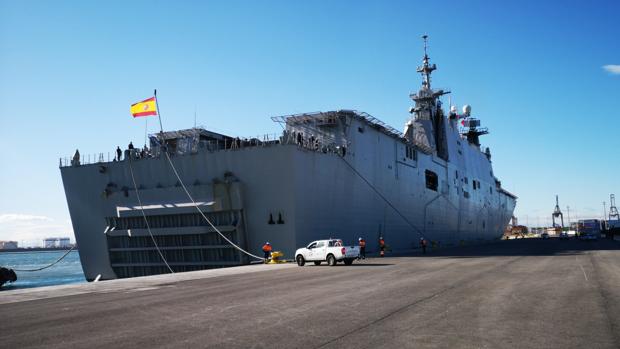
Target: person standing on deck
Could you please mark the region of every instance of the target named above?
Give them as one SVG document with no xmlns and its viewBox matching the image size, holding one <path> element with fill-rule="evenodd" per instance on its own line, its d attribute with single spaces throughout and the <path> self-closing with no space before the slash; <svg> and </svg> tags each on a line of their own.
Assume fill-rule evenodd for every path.
<svg viewBox="0 0 620 349">
<path fill-rule="evenodd" d="M 422 249 L 424 255 L 425 253 L 426 255 L 426 250 L 427 242 L 422 236 L 420 239 L 420 245 Z"/>
<path fill-rule="evenodd" d="M 72 159 L 71 164 L 73 166 L 79 166 L 80 164 L 80 154 L 78 149 L 76 149 L 76 151 Z"/>
<path fill-rule="evenodd" d="M 122 151 L 120 148 L 120 146 L 117 146 L 116 153 L 116 161 L 121 161 Z"/>
</svg>

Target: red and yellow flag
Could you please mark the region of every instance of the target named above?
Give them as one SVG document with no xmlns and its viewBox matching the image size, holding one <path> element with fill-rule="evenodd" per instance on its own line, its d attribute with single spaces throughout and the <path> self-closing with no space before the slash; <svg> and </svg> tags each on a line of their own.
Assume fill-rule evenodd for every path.
<svg viewBox="0 0 620 349">
<path fill-rule="evenodd" d="M 130 110 L 133 117 L 140 117 L 144 116 L 157 115 L 156 101 L 156 97 L 152 97 L 131 105 Z"/>
</svg>

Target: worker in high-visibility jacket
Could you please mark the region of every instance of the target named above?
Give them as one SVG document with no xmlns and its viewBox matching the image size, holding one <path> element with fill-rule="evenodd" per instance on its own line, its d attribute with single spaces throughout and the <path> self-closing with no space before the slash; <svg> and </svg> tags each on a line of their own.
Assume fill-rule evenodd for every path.
<svg viewBox="0 0 620 349">
<path fill-rule="evenodd" d="M 366 243 L 364 239 L 360 237 L 358 240 L 359 248 L 360 250 L 359 259 L 365 259 L 365 251 Z"/>
<path fill-rule="evenodd" d="M 385 246 L 386 248 L 385 242 L 383 238 L 384 237 L 379 237 L 379 243 L 380 253 L 380 257 L 384 257 L 385 253 Z"/>
<path fill-rule="evenodd" d="M 267 242 L 263 245 L 262 249 L 264 253 L 265 264 L 266 263 L 267 263 L 270 257 L 271 251 L 272 251 L 272 247 L 270 243 L 268 242 Z"/>
</svg>

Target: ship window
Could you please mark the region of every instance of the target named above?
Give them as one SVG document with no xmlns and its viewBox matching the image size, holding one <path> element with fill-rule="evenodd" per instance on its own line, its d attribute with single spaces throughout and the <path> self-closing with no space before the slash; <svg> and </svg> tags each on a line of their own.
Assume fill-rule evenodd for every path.
<svg viewBox="0 0 620 349">
<path fill-rule="evenodd" d="M 470 196 L 468 192 L 466 191 L 464 191 L 463 194 L 465 198 L 469 198 Z"/>
<path fill-rule="evenodd" d="M 438 179 L 437 174 L 432 171 L 428 170 L 425 170 L 426 185 L 426 189 L 427 188 L 431 190 L 436 191 L 438 190 Z"/>
<path fill-rule="evenodd" d="M 459 177 L 458 170 L 455 170 L 455 176 L 457 180 Z"/>
<path fill-rule="evenodd" d="M 364 128 L 362 127 L 358 127 L 358 132 L 360 133 L 364 133 Z"/>
<path fill-rule="evenodd" d="M 406 158 L 413 160 L 416 160 L 417 158 L 416 150 L 412 147 L 408 146 L 406 146 Z"/>
<path fill-rule="evenodd" d="M 491 194 L 493 194 L 493 191 L 491 186 L 489 187 L 490 193 Z"/>
</svg>

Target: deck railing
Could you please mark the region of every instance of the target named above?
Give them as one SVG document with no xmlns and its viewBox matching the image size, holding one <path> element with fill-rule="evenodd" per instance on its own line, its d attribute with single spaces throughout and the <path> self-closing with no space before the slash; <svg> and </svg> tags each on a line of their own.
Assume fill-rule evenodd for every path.
<svg viewBox="0 0 620 349">
<path fill-rule="evenodd" d="M 304 139 L 300 141 L 290 133 L 284 132 L 281 134 L 271 133 L 253 137 L 233 138 L 222 140 L 218 140 L 200 141 L 185 147 L 184 149 L 176 148 L 173 154 L 182 156 L 199 153 L 205 151 L 209 152 L 224 151 L 232 151 L 250 148 L 275 146 L 285 144 L 295 144 L 308 150 L 324 152 L 337 152 L 341 151 L 341 147 L 336 147 L 335 144 L 323 144 L 318 140 Z M 109 153 L 80 154 L 79 157 L 73 156 L 59 158 L 59 167 L 68 167 L 107 163 L 117 161 L 116 157 L 116 153 L 108 152 Z M 130 155 L 136 160 L 147 158 L 158 158 L 161 154 L 162 147 L 157 146 L 150 149 L 144 150 L 135 148 L 131 151 L 128 149 L 124 150 L 120 161 L 125 161 Z"/>
</svg>

